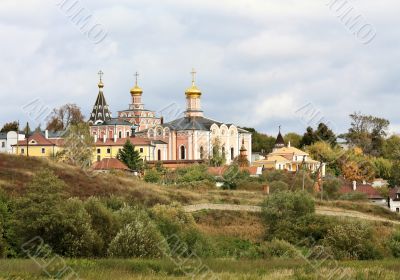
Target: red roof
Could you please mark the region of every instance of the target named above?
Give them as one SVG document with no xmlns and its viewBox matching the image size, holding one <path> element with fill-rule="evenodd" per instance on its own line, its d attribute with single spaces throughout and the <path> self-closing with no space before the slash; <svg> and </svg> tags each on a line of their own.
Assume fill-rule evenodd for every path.
<svg viewBox="0 0 400 280">
<path fill-rule="evenodd" d="M 389 197 L 394 200 L 397 201 L 399 201 L 400 199 L 398 198 L 397 197 L 398 194 L 400 194 L 400 188 L 398 187 L 390 189 L 389 193 Z"/>
<path fill-rule="evenodd" d="M 126 165 L 117 159 L 113 158 L 104 158 L 104 159 L 98 162 L 95 162 L 92 166 L 93 169 L 96 170 L 130 170 Z"/>
<path fill-rule="evenodd" d="M 34 132 L 28 139 L 29 146 L 61 146 L 64 144 L 64 140 L 62 139 L 48 139 L 40 132 Z M 18 141 L 18 145 L 21 146 L 26 146 L 27 144 L 27 139 Z M 31 141 L 33 141 L 36 143 L 31 143 Z M 12 146 L 16 146 L 16 143 L 15 145 Z"/>
<path fill-rule="evenodd" d="M 357 184 L 356 190 L 355 191 L 353 190 L 353 186 L 350 184 L 345 184 L 340 188 L 339 193 L 344 194 L 354 192 L 358 192 L 361 193 L 366 194 L 369 199 L 383 199 L 385 198 L 381 196 L 378 190 L 370 185 L 361 184 Z"/>
</svg>

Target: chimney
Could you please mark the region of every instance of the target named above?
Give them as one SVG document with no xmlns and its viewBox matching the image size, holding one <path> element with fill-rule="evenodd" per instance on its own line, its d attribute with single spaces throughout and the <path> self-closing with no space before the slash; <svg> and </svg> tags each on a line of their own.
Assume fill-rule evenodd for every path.
<svg viewBox="0 0 400 280">
<path fill-rule="evenodd" d="M 94 142 L 97 143 L 98 138 L 97 134 L 95 135 L 94 136 Z"/>
<path fill-rule="evenodd" d="M 356 191 L 357 189 L 357 182 L 355 181 L 351 182 L 353 183 L 353 191 Z"/>
<path fill-rule="evenodd" d="M 367 184 L 366 180 L 363 180 L 363 185 L 366 185 Z"/>
<path fill-rule="evenodd" d="M 291 142 L 289 140 L 288 145 L 289 149 L 291 146 Z"/>
<path fill-rule="evenodd" d="M 48 139 L 49 137 L 49 132 L 46 128 L 45 133 L 45 138 Z"/>
</svg>

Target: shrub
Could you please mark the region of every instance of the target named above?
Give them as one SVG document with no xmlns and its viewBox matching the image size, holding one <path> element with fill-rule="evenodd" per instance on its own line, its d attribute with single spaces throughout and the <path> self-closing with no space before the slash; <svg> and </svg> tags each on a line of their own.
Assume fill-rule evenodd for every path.
<svg viewBox="0 0 400 280">
<path fill-rule="evenodd" d="M 264 201 L 262 215 L 264 222 L 267 226 L 266 235 L 267 240 L 272 240 L 273 238 L 282 239 L 294 243 L 299 241 L 299 239 L 303 238 L 303 232 L 297 228 L 301 226 L 300 222 L 305 217 L 314 215 L 315 207 L 313 198 L 307 192 L 278 192 L 271 195 Z"/>
<path fill-rule="evenodd" d="M 324 179 L 323 184 L 323 194 L 325 199 L 332 199 L 337 198 L 338 194 L 338 192 L 342 183 L 341 182 L 338 178 L 330 176 L 328 176 Z"/>
<path fill-rule="evenodd" d="M 391 251 L 393 256 L 397 258 L 400 258 L 400 231 L 398 231 L 394 233 L 389 242 L 389 247 Z"/>
<path fill-rule="evenodd" d="M 114 238 L 118 231 L 119 226 L 116 218 L 114 214 L 107 208 L 96 198 L 90 197 L 85 203 L 85 210 L 89 213 L 91 221 L 91 225 L 93 229 L 100 238 L 99 246 L 96 249 L 96 255 L 101 256 L 105 256 L 107 252 L 107 248 L 112 239 Z"/>
<path fill-rule="evenodd" d="M 330 247 L 336 259 L 364 260 L 371 259 L 376 259 L 381 257 L 373 242 L 372 229 L 367 224 L 357 221 L 343 221 L 329 229 L 326 236 L 322 242 L 325 247 Z"/>
<path fill-rule="evenodd" d="M 146 215 L 138 215 L 129 223 L 124 226 L 117 234 L 110 244 L 108 251 L 109 255 L 113 257 L 117 257 L 128 258 L 132 257 L 143 258 L 158 258 L 163 256 L 167 251 L 165 244 L 165 241 L 155 225 Z"/>
<path fill-rule="evenodd" d="M 265 242 L 261 244 L 258 250 L 259 251 L 259 255 L 264 258 L 294 258 L 298 257 L 300 253 L 293 245 L 288 242 L 284 240 L 273 239 L 273 240 L 269 242 Z"/>
<path fill-rule="evenodd" d="M 158 171 L 154 169 L 150 169 L 145 172 L 144 180 L 147 182 L 152 183 L 159 183 L 161 180 L 162 176 Z"/>
<path fill-rule="evenodd" d="M 281 191 L 287 191 L 289 188 L 288 184 L 284 182 L 280 181 L 274 181 L 269 184 L 271 193 L 275 193 Z"/>
<path fill-rule="evenodd" d="M 175 254 L 186 256 L 193 254 L 206 257 L 212 255 L 212 246 L 210 241 L 199 232 L 195 225 L 195 222 L 192 215 L 185 212 L 179 204 L 174 204 L 170 205 L 155 205 L 152 210 L 152 215 L 160 231 L 165 238 L 171 251 Z"/>
</svg>

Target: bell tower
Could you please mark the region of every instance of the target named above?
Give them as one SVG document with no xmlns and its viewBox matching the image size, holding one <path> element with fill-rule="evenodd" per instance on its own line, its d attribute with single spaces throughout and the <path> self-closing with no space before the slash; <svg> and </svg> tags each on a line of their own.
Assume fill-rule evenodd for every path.
<svg viewBox="0 0 400 280">
<path fill-rule="evenodd" d="M 187 109 L 185 113 L 185 117 L 201 117 L 203 116 L 203 112 L 201 109 L 201 96 L 202 94 L 195 84 L 196 72 L 194 68 L 191 73 L 192 75 L 192 86 L 186 90 L 185 94 L 186 96 L 187 105 Z"/>
</svg>

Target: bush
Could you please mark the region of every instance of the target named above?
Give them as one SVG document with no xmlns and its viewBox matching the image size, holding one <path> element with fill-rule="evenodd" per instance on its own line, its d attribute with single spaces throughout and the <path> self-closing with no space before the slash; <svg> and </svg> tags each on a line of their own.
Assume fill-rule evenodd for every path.
<svg viewBox="0 0 400 280">
<path fill-rule="evenodd" d="M 154 169 L 150 169 L 145 172 L 144 180 L 147 182 L 152 183 L 159 183 L 161 180 L 162 176 L 158 171 Z"/>
<path fill-rule="evenodd" d="M 122 228 L 111 242 L 108 252 L 111 257 L 125 258 L 129 258 L 133 257 L 138 258 L 161 258 L 167 251 L 164 240 L 157 228 L 150 220 L 139 216 L 133 221 Z"/>
<path fill-rule="evenodd" d="M 178 255 L 187 256 L 194 254 L 198 256 L 207 257 L 211 255 L 213 250 L 210 240 L 202 235 L 195 226 L 195 222 L 192 215 L 185 212 L 181 206 L 177 204 L 169 205 L 155 205 L 152 210 L 152 215 L 160 231 L 167 241 L 171 252 Z"/>
<path fill-rule="evenodd" d="M 262 243 L 258 250 L 259 251 L 259 255 L 264 258 L 286 258 L 284 259 L 290 258 L 294 258 L 298 257 L 301 253 L 291 244 L 288 242 L 284 240 L 273 239 L 272 241 Z"/>
<path fill-rule="evenodd" d="M 269 184 L 270 188 L 270 193 L 274 193 L 282 191 L 288 191 L 289 187 L 287 183 L 280 181 L 274 181 Z"/>
<path fill-rule="evenodd" d="M 342 183 L 341 182 L 338 178 L 330 176 L 328 176 L 324 179 L 323 184 L 323 195 L 325 199 L 333 199 L 337 198 L 339 189 L 340 189 Z"/>
<path fill-rule="evenodd" d="M 394 233 L 389 242 L 389 247 L 391 251 L 393 256 L 396 258 L 400 258 L 400 231 L 398 231 Z"/>
<path fill-rule="evenodd" d="M 119 226 L 116 218 L 114 214 L 107 208 L 97 199 L 92 197 L 88 199 L 85 203 L 85 210 L 89 213 L 91 221 L 91 225 L 93 229 L 96 233 L 100 239 L 99 244 L 96 249 L 96 256 L 105 256 L 107 252 L 108 245 L 118 232 Z"/>
<path fill-rule="evenodd" d="M 381 258 L 381 256 L 374 245 L 373 240 L 372 229 L 366 224 L 356 221 L 343 221 L 329 229 L 326 236 L 322 242 L 324 246 L 331 248 L 332 251 L 336 259 L 360 260 L 375 259 Z"/>
</svg>

